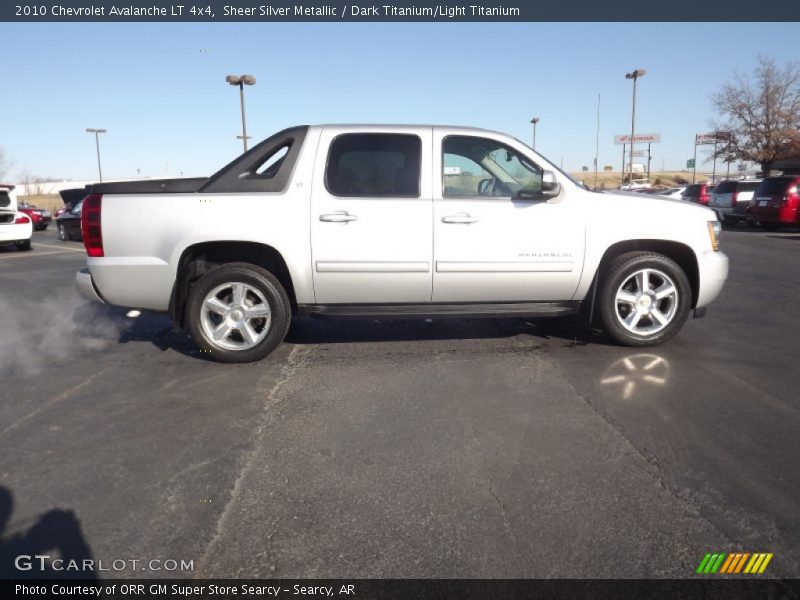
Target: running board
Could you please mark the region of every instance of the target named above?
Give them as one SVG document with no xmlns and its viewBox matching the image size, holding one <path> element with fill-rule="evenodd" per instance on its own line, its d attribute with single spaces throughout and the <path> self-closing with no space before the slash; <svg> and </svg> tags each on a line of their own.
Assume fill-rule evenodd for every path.
<svg viewBox="0 0 800 600">
<path fill-rule="evenodd" d="M 580 307 L 580 302 L 574 301 L 558 302 L 478 303 L 434 304 L 338 304 L 298 305 L 298 314 L 305 316 L 340 318 L 383 318 L 388 319 L 411 318 L 469 318 L 528 317 L 556 317 L 576 314 Z"/>
</svg>

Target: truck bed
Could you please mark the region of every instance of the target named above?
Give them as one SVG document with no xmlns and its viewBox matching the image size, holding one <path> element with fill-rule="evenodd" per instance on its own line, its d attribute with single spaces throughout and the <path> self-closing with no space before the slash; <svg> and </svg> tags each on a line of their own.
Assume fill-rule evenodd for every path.
<svg viewBox="0 0 800 600">
<path fill-rule="evenodd" d="M 143 194 L 166 193 L 196 193 L 209 179 L 201 176 L 200 178 L 187 178 L 144 180 L 121 182 L 98 183 L 87 186 L 87 192 L 93 194 Z"/>
</svg>

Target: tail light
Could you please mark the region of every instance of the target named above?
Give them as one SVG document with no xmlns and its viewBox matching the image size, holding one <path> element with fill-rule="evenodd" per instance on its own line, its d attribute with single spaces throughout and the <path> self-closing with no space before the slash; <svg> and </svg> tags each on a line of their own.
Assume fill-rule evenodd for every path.
<svg viewBox="0 0 800 600">
<path fill-rule="evenodd" d="M 782 207 L 796 208 L 800 203 L 800 180 L 796 180 L 786 189 L 786 196 L 784 197 Z"/>
<path fill-rule="evenodd" d="M 30 218 L 26 216 L 20 216 L 16 218 L 14 222 L 16 224 L 25 224 L 30 222 Z"/>
<path fill-rule="evenodd" d="M 736 207 L 738 200 L 738 190 L 735 190 L 732 195 L 732 206 Z"/>
<path fill-rule="evenodd" d="M 702 204 L 708 204 L 710 199 L 706 186 L 702 186 L 699 197 L 699 202 Z"/>
<path fill-rule="evenodd" d="M 83 203 L 81 217 L 81 226 L 84 245 L 88 256 L 91 257 L 104 257 L 101 222 L 102 194 L 90 194 L 84 198 Z"/>
</svg>

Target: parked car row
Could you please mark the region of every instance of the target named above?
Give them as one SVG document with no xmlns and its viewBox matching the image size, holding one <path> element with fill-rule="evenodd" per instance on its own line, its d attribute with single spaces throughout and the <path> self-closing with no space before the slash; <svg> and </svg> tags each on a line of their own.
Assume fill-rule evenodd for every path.
<svg viewBox="0 0 800 600">
<path fill-rule="evenodd" d="M 665 189 L 639 187 L 628 193 L 659 195 L 704 205 L 715 211 L 720 222 L 731 225 L 747 222 L 760 225 L 769 230 L 773 230 L 783 225 L 792 226 L 800 226 L 800 175 L 782 175 L 759 179 L 725 180 L 715 183 L 706 182 Z"/>
</svg>

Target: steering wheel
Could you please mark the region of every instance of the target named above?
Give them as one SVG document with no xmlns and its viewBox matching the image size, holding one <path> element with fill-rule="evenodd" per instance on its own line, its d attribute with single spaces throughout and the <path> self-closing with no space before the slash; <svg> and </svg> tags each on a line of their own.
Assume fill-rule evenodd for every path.
<svg viewBox="0 0 800 600">
<path fill-rule="evenodd" d="M 480 180 L 478 187 L 478 194 L 481 196 L 491 196 L 493 195 L 495 179 L 493 178 L 489 178 Z"/>
</svg>

